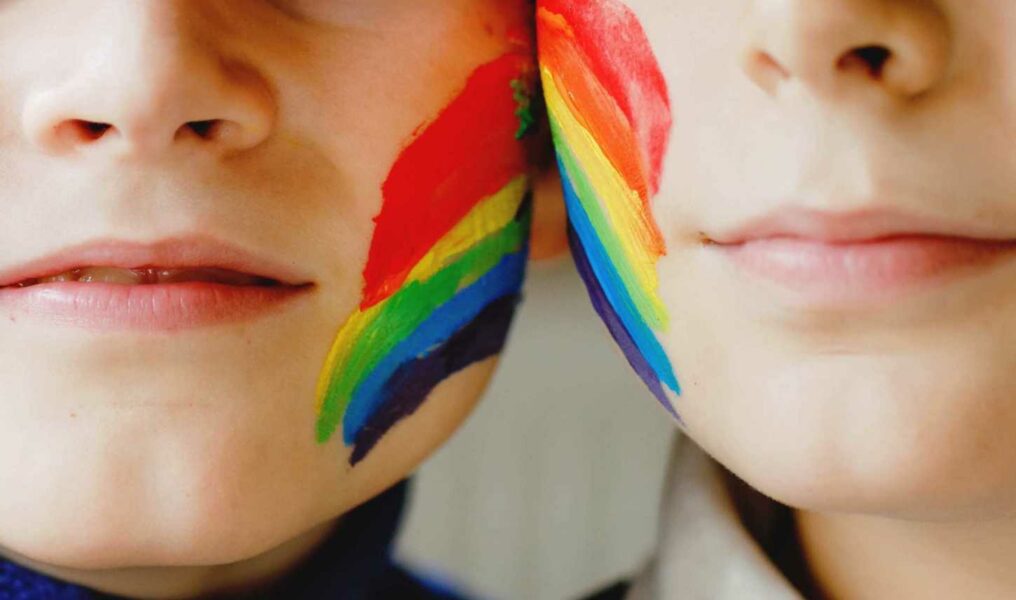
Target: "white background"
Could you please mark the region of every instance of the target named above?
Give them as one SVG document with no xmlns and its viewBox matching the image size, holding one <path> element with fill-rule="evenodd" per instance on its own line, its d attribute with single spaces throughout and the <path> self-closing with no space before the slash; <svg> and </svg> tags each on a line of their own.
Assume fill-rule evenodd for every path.
<svg viewBox="0 0 1016 600">
<path fill-rule="evenodd" d="M 399 545 L 399 557 L 410 566 L 445 575 L 468 592 L 485 599 L 567 600 L 630 573 L 646 560 L 654 536 L 660 492 L 674 425 L 630 370 L 596 316 L 569 258 L 532 266 L 523 305 L 495 381 L 473 416 L 446 446 L 428 460 L 416 480 L 411 506 Z"/>
</svg>

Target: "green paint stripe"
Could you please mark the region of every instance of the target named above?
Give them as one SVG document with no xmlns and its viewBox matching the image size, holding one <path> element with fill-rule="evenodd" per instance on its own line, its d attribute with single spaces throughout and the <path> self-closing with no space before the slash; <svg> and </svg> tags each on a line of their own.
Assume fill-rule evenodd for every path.
<svg viewBox="0 0 1016 600">
<path fill-rule="evenodd" d="M 640 314 L 655 329 L 661 329 L 661 324 L 654 303 L 647 293 L 631 276 L 633 268 L 624 250 L 617 229 L 609 224 L 598 193 L 590 183 L 586 172 L 570 149 L 563 131 L 551 120 L 553 136 L 559 156 L 576 191 L 580 201 L 605 249 L 619 274 L 624 282 L 626 291 Z"/>
<path fill-rule="evenodd" d="M 497 232 L 483 239 L 457 257 L 452 257 L 453 262 L 426 281 L 411 281 L 387 300 L 384 307 L 358 338 L 345 363 L 337 365 L 333 372 L 318 421 L 319 440 L 324 432 L 326 440 L 336 428 L 346 409 L 353 390 L 384 356 L 428 318 L 432 312 L 452 298 L 458 291 L 474 282 L 499 263 L 503 257 L 521 250 L 527 236 L 528 218 L 514 221 Z"/>
</svg>

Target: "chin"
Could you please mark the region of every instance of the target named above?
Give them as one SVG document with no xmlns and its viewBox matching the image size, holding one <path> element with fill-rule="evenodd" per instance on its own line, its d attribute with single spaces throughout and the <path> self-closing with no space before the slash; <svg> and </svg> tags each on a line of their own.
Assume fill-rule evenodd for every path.
<svg viewBox="0 0 1016 600">
<path fill-rule="evenodd" d="M 912 353 L 835 355 L 800 357 L 782 363 L 774 354 L 742 357 L 741 362 L 727 361 L 729 368 L 715 385 L 693 386 L 679 404 L 689 433 L 711 455 L 754 488 L 787 505 L 801 509 L 878 515 L 912 519 L 947 520 L 988 517 L 1011 513 L 1016 497 L 1016 410 L 1011 362 L 1005 355 L 965 352 L 959 343 L 949 352 L 934 350 Z"/>
<path fill-rule="evenodd" d="M 147 447 L 133 449 L 134 455 L 124 459 L 112 456 L 105 445 L 74 438 L 75 454 L 67 454 L 63 449 L 39 460 L 38 468 L 20 470 L 4 463 L 0 476 L 19 492 L 0 500 L 0 546 L 37 563 L 71 569 L 88 570 L 159 566 L 188 566 L 226 564 L 261 554 L 314 525 L 314 511 L 321 508 L 308 490 L 322 491 L 318 482 L 284 475 L 271 457 L 263 457 L 265 467 L 252 466 L 253 455 L 243 447 L 242 436 L 214 447 L 190 436 L 190 452 L 175 443 L 154 442 Z M 293 457 L 295 473 L 312 473 L 313 464 Z M 62 446 L 62 441 L 49 444 L 41 438 L 35 451 Z"/>
<path fill-rule="evenodd" d="M 39 563 L 84 570 L 139 567 L 225 564 L 263 553 L 324 519 L 324 512 L 345 500 L 341 492 L 346 489 L 340 457 L 318 448 L 295 419 L 265 419 L 267 398 L 250 395 L 234 398 L 211 395 L 201 408 L 143 402 L 122 410 L 79 410 L 73 418 L 42 420 L 13 414 L 0 429 L 0 478 L 4 490 L 17 490 L 0 495 L 0 546 Z M 81 406 L 107 406 L 102 397 L 91 397 L 82 389 L 78 397 Z M 250 405 L 246 414 L 225 408 L 242 400 Z M 35 403 L 40 406 L 54 403 L 40 396 Z"/>
<path fill-rule="evenodd" d="M 192 530 L 172 531 L 164 527 L 138 528 L 111 530 L 104 525 L 78 527 L 71 536 L 64 528 L 72 520 L 61 518 L 46 519 L 27 516 L 26 520 L 14 527 L 5 526 L 0 535 L 0 549 L 13 558 L 34 567 L 88 572 L 111 570 L 211 566 L 231 564 L 261 555 L 286 542 L 291 538 L 265 532 L 236 534 L 245 527 L 258 529 L 260 524 L 222 514 L 217 523 L 202 522 L 202 532 L 196 536 Z"/>
<path fill-rule="evenodd" d="M 441 383 L 414 415 L 395 427 L 357 467 L 349 467 L 349 449 L 337 438 L 325 445 L 315 441 L 311 388 L 284 396 L 285 389 L 244 388 L 237 382 L 204 382 L 206 389 L 217 389 L 200 410 L 167 403 L 143 403 L 140 410 L 80 412 L 75 418 L 52 421 L 43 428 L 38 419 L 9 411 L 0 422 L 0 487 L 18 492 L 0 494 L 0 550 L 38 565 L 79 570 L 222 565 L 256 557 L 338 517 L 400 481 L 450 436 L 471 410 L 495 368 L 496 358 L 472 366 Z M 97 390 L 93 398 L 82 391 L 77 399 L 83 404 L 102 405 L 109 391 Z M 295 414 L 288 406 L 307 403 L 306 415 Z M 40 406 L 54 402 L 40 395 L 31 401 Z"/>
</svg>

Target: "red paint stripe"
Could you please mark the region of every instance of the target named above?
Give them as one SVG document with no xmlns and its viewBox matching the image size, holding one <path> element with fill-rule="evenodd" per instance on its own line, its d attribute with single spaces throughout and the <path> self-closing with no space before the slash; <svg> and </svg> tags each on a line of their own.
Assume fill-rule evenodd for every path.
<svg viewBox="0 0 1016 600">
<path fill-rule="evenodd" d="M 526 53 L 512 52 L 478 68 L 470 77 L 463 91 L 414 140 L 399 156 L 382 187 L 384 202 L 376 221 L 375 233 L 364 274 L 365 286 L 361 308 L 365 309 L 383 300 L 399 289 L 416 263 L 481 200 L 497 191 L 528 168 L 524 146 L 514 137 L 519 127 L 511 81 L 532 75 L 532 58 Z"/>
<path fill-rule="evenodd" d="M 639 145 L 625 115 L 609 93 L 595 78 L 568 31 L 562 30 L 561 24 L 544 18 L 547 14 L 541 11 L 540 46 L 540 58 L 542 66 L 549 70 L 569 110 L 589 132 L 628 186 L 640 196 L 642 218 L 651 237 L 647 242 L 657 255 L 665 254 L 665 245 L 662 236 L 651 215 L 645 163 L 639 151 Z"/>
<path fill-rule="evenodd" d="M 575 41 L 585 56 L 596 77 L 628 117 L 649 167 L 651 190 L 654 194 L 658 190 L 664 154 L 667 147 L 672 120 L 666 83 L 645 33 L 635 14 L 619 0 L 540 0 L 539 7 L 564 17 L 575 33 Z"/>
<path fill-rule="evenodd" d="M 608 91 L 600 84 L 577 46 L 567 25 L 541 10 L 539 40 L 541 65 L 552 73 L 564 100 L 569 106 L 573 114 L 593 136 L 617 170 L 621 173 L 631 189 L 636 190 L 645 201 L 649 196 L 646 181 L 644 163 L 639 152 L 639 145 L 632 130 L 629 119 Z"/>
</svg>

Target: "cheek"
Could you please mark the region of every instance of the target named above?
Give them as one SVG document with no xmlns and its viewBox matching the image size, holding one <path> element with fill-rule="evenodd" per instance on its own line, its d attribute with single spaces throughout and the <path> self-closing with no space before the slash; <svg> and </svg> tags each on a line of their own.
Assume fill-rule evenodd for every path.
<svg viewBox="0 0 1016 600">
<path fill-rule="evenodd" d="M 714 265 L 704 263 L 701 252 L 676 250 L 659 262 L 663 297 L 673 316 L 671 332 L 660 339 L 681 371 L 684 392 L 681 415 L 688 432 L 708 453 L 759 490 L 789 505 L 818 510 L 839 510 L 923 518 L 961 517 L 1006 511 L 1016 496 L 1016 440 L 1009 434 L 1016 425 L 1016 414 L 1011 401 L 1016 358 L 1008 349 L 1016 332 L 1016 318 L 1006 315 L 956 314 L 928 329 L 920 322 L 885 333 L 855 320 L 820 329 L 800 315 L 762 316 L 751 309 L 752 297 L 742 288 L 732 288 Z"/>
<path fill-rule="evenodd" d="M 670 328 L 668 312 L 659 294 L 657 262 L 667 251 L 649 205 L 657 185 L 671 125 L 668 93 L 658 66 L 636 16 L 617 0 L 582 2 L 571 0 L 542 0 L 537 7 L 541 73 L 559 161 L 570 223 L 570 238 L 577 267 L 587 285 L 592 302 L 633 368 L 664 407 L 677 416 L 671 399 L 681 391 L 670 360 L 656 337 Z"/>
<path fill-rule="evenodd" d="M 532 65 L 527 51 L 512 51 L 475 69 L 460 93 L 406 145 L 382 184 L 382 203 L 363 274 L 364 286 L 359 306 L 337 333 L 317 386 L 317 440 L 323 444 L 338 436 L 350 450 L 349 464 L 359 464 L 395 424 L 416 412 L 437 385 L 452 374 L 500 352 L 518 299 L 526 261 L 529 220 L 527 158 L 522 139 L 528 132 Z"/>
</svg>

